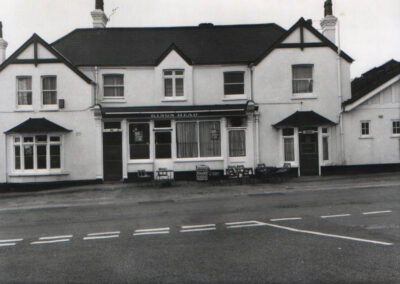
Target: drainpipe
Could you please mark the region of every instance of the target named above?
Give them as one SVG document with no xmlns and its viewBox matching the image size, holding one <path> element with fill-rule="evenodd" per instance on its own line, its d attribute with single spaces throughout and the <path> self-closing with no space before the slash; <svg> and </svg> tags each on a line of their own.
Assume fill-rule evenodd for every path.
<svg viewBox="0 0 400 284">
<path fill-rule="evenodd" d="M 250 71 L 250 94 L 251 98 L 249 98 L 253 101 L 254 101 L 253 86 L 253 75 L 254 67 L 254 63 L 250 63 L 248 66 L 248 67 Z"/>
<path fill-rule="evenodd" d="M 6 134 L 5 137 L 5 152 L 3 153 L 6 153 L 5 156 L 5 181 L 7 185 L 8 183 L 8 172 L 9 174 L 7 159 L 8 161 L 8 157 L 7 153 L 9 153 L 8 149 L 6 148 L 8 148 L 7 143 L 8 138 Z M 13 152 L 12 150 L 11 153 Z"/>
<path fill-rule="evenodd" d="M 98 104 L 98 94 L 99 82 L 98 77 L 99 73 L 98 66 L 95 66 L 95 81 L 96 83 L 94 95 L 94 103 L 95 105 Z"/>
<path fill-rule="evenodd" d="M 341 152 L 340 157 L 342 166 L 345 162 L 344 133 L 343 126 L 344 128 L 343 121 L 343 115 L 342 100 L 343 102 L 342 95 L 342 91 L 341 86 L 342 88 L 341 79 L 341 66 L 340 51 L 341 53 L 340 44 L 340 29 L 339 20 L 337 21 L 338 29 L 338 42 L 337 63 L 337 76 L 338 84 L 337 82 L 338 89 L 339 113 L 339 123 Z"/>
</svg>

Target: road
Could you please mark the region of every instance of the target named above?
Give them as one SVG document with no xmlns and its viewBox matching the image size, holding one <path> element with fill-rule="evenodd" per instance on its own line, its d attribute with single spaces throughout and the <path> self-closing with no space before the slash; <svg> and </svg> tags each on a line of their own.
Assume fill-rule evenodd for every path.
<svg viewBox="0 0 400 284">
<path fill-rule="evenodd" d="M 353 189 L 340 188 L 332 190 L 262 194 L 193 200 L 136 203 L 124 200 L 103 204 L 98 200 L 79 206 L 65 204 L 61 206 L 0 210 L 0 283 L 22 282 L 31 283 L 194 283 L 341 283 L 348 282 L 371 283 L 400 283 L 400 186 L 379 188 Z"/>
</svg>

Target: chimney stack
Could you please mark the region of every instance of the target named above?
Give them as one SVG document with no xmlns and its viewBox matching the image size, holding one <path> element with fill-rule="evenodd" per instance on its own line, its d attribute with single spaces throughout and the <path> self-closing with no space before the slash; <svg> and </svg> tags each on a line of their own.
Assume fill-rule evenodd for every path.
<svg viewBox="0 0 400 284">
<path fill-rule="evenodd" d="M 336 27 L 337 19 L 334 15 L 333 17 L 332 6 L 332 1 L 330 0 L 326 0 L 324 4 L 324 17 L 320 22 L 322 30 L 322 34 L 330 40 L 331 42 L 336 43 Z"/>
<path fill-rule="evenodd" d="M 91 15 L 93 19 L 93 28 L 105 28 L 108 21 L 108 19 L 105 13 L 104 12 L 104 4 L 103 0 L 96 0 L 95 5 L 95 11 L 94 9 L 91 13 Z"/>
<path fill-rule="evenodd" d="M 5 61 L 6 55 L 6 49 L 8 45 L 8 44 L 3 38 L 2 26 L 2 22 L 0 20 L 0 64 L 1 64 Z"/>
</svg>

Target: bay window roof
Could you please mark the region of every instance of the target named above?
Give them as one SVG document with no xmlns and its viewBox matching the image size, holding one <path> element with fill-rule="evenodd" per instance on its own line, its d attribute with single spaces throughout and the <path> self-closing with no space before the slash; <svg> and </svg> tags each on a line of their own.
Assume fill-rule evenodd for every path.
<svg viewBox="0 0 400 284">
<path fill-rule="evenodd" d="M 44 118 L 29 118 L 29 119 L 14 127 L 5 132 L 6 134 L 15 133 L 39 133 L 61 132 L 69 132 L 72 130 L 69 130 L 59 125 Z"/>
</svg>

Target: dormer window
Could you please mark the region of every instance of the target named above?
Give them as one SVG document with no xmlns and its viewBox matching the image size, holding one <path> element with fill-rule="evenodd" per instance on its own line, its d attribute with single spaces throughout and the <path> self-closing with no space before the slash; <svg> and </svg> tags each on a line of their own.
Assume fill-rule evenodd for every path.
<svg viewBox="0 0 400 284">
<path fill-rule="evenodd" d="M 119 98 L 124 97 L 124 78 L 123 74 L 104 74 L 103 76 L 104 96 L 106 98 Z"/>
<path fill-rule="evenodd" d="M 293 94 L 302 93 L 312 93 L 313 91 L 313 65 L 311 64 L 302 64 L 300 65 L 292 65 L 292 90 Z"/>
<path fill-rule="evenodd" d="M 179 97 L 183 97 L 184 95 L 184 71 L 182 70 L 165 70 L 163 71 L 164 81 L 164 95 L 166 98 Z"/>
<path fill-rule="evenodd" d="M 244 95 L 244 72 L 242 71 L 236 71 L 232 72 L 224 72 L 224 95 Z"/>
</svg>

